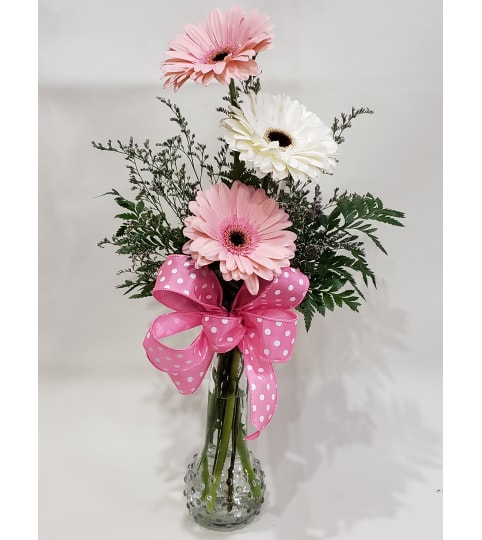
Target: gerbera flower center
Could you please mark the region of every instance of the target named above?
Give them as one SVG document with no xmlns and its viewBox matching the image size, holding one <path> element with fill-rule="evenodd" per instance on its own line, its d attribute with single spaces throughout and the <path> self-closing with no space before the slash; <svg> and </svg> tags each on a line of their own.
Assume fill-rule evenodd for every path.
<svg viewBox="0 0 482 540">
<path fill-rule="evenodd" d="M 229 236 L 229 241 L 234 247 L 244 246 L 247 240 L 245 234 L 242 233 L 244 232 L 238 231 L 232 231 Z"/>
<path fill-rule="evenodd" d="M 214 62 L 219 62 L 224 60 L 230 53 L 230 51 L 223 51 L 217 53 L 212 60 Z"/>
<path fill-rule="evenodd" d="M 273 129 L 269 128 L 264 134 L 264 138 L 268 143 L 273 142 L 278 142 L 279 146 L 281 150 L 285 150 L 293 145 L 293 140 L 290 135 L 283 131 L 279 129 Z"/>
<path fill-rule="evenodd" d="M 241 221 L 235 218 L 227 220 L 221 226 L 221 243 L 230 253 L 237 254 L 241 254 L 245 255 L 250 253 L 255 249 L 258 242 L 256 234 L 249 223 Z"/>
<path fill-rule="evenodd" d="M 204 54 L 201 60 L 204 64 L 212 64 L 224 61 L 227 56 L 231 55 L 236 54 L 236 46 L 229 44 L 227 44 L 217 46 L 212 48 Z"/>
<path fill-rule="evenodd" d="M 233 228 L 229 227 L 225 230 L 223 237 L 225 246 L 229 251 L 238 253 L 244 251 L 251 246 L 251 234 L 246 229 L 239 227 L 234 226 Z"/>
</svg>

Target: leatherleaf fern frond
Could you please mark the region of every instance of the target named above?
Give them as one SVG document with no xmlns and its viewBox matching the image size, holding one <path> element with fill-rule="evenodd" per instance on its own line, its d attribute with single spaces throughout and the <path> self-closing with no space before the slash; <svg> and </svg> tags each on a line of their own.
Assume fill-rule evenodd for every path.
<svg viewBox="0 0 482 540">
<path fill-rule="evenodd" d="M 310 328 L 315 312 L 323 315 L 337 307 L 346 306 L 357 312 L 364 295 L 359 285 L 362 280 L 365 286 L 371 284 L 376 287 L 376 278 L 366 259 L 365 242 L 369 240 L 384 253 L 386 252 L 377 235 L 377 223 L 383 223 L 398 226 L 403 226 L 400 220 L 405 217 L 402 212 L 384 207 L 382 201 L 369 193 L 362 195 L 345 192 L 340 194 L 337 188 L 327 203 L 323 203 L 319 186 L 315 186 L 313 195 L 310 195 L 308 184 L 291 181 L 283 191 L 271 181 L 265 181 L 265 189 L 278 200 L 288 213 L 293 224 L 291 228 L 297 235 L 295 257 L 290 263 L 310 278 L 310 289 L 298 309 L 304 316 L 306 328 Z"/>
</svg>

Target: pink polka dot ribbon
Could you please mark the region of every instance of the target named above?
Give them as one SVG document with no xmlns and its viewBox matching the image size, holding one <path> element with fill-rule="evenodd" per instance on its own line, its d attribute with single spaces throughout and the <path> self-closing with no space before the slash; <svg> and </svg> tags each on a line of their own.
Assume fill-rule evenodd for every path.
<svg viewBox="0 0 482 540">
<path fill-rule="evenodd" d="M 149 329 L 143 343 L 149 361 L 158 369 L 167 372 L 181 394 L 191 394 L 198 388 L 210 366 L 214 353 L 228 351 L 238 346 L 242 352 L 249 386 L 250 406 L 250 420 L 257 430 L 245 439 L 255 439 L 271 420 L 277 405 L 277 385 L 273 362 L 287 362 L 291 357 L 296 337 L 297 315 L 290 310 L 301 303 L 308 289 L 309 279 L 295 268 L 285 268 L 271 281 L 260 280 L 259 294 L 252 296 L 243 284 L 237 295 L 230 313 L 222 306 L 222 289 L 216 275 L 207 267 L 196 269 L 193 260 L 183 255 L 169 255 L 159 270 L 152 294 L 158 301 L 174 311 L 156 318 Z M 185 349 L 176 349 L 163 344 L 161 339 L 198 326 L 202 329 L 195 340 Z"/>
</svg>

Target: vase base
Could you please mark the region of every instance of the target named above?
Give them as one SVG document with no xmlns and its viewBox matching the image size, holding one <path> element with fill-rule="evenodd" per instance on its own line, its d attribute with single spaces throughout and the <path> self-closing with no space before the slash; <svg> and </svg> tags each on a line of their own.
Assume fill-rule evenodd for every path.
<svg viewBox="0 0 482 540">
<path fill-rule="evenodd" d="M 249 516 L 249 519 L 245 518 L 239 523 L 235 522 L 227 522 L 226 518 L 222 518 L 219 522 L 211 519 L 206 519 L 206 516 L 202 515 L 196 515 L 189 509 L 192 517 L 195 522 L 202 527 L 209 530 L 222 532 L 225 531 L 232 531 L 244 528 L 245 527 L 252 522 L 255 517 L 260 513 L 259 510 L 251 516 Z"/>
<path fill-rule="evenodd" d="M 237 457 L 234 463 L 231 475 L 232 489 L 230 489 L 226 471 L 224 471 L 219 485 L 215 491 L 214 499 L 203 481 L 202 464 L 202 455 L 194 454 L 192 463 L 188 467 L 185 479 L 185 486 L 184 495 L 186 496 L 187 506 L 191 516 L 195 522 L 204 528 L 217 531 L 229 531 L 242 528 L 251 522 L 260 512 L 261 506 L 264 500 L 264 473 L 258 459 L 249 451 L 249 476 L 241 460 Z M 211 446 L 207 453 L 208 469 L 214 458 L 215 448 Z M 214 479 L 204 476 L 208 483 L 212 483 Z"/>
</svg>

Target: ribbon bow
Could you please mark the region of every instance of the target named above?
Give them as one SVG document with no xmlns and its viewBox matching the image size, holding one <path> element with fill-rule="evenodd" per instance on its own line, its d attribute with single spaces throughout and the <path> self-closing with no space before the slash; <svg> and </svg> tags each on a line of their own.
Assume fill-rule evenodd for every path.
<svg viewBox="0 0 482 540">
<path fill-rule="evenodd" d="M 277 405 L 277 384 L 272 362 L 286 362 L 290 359 L 295 341 L 298 316 L 290 310 L 300 304 L 308 289 L 309 279 L 297 269 L 287 267 L 271 282 L 260 280 L 260 290 L 256 296 L 251 295 L 243 284 L 236 297 L 230 313 L 222 306 L 222 289 L 217 277 L 208 267 L 196 269 L 193 260 L 184 255 L 169 255 L 159 270 L 152 294 L 160 303 L 175 311 L 155 318 L 143 342 L 149 361 L 158 369 L 168 373 L 180 393 L 191 394 L 199 387 L 211 363 L 214 353 L 228 351 L 238 346 L 242 352 L 249 386 L 250 406 L 250 421 L 258 430 L 245 439 L 255 439 L 271 420 Z M 162 343 L 160 339 L 198 326 L 202 327 L 201 334 L 185 349 L 174 349 Z"/>
</svg>

